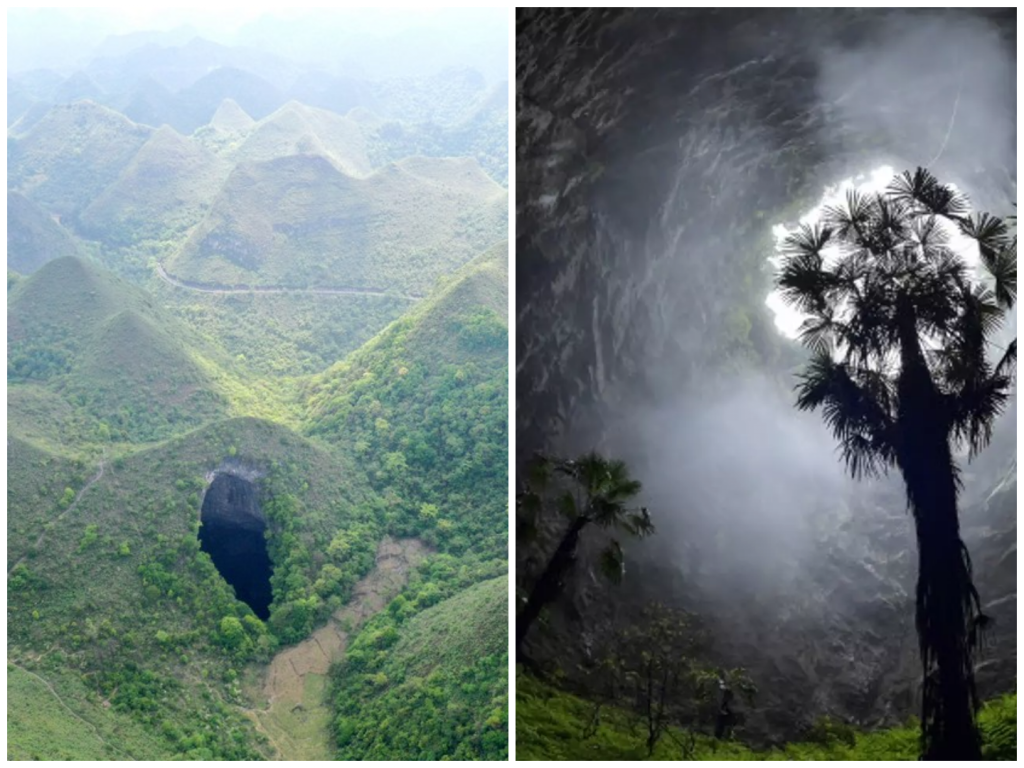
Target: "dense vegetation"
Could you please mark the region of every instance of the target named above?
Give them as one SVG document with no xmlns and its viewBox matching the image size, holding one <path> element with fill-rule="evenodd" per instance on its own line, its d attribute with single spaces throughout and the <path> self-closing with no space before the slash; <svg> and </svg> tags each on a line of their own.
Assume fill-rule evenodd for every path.
<svg viewBox="0 0 1024 768">
<path fill-rule="evenodd" d="M 507 501 L 490 492 L 505 476 L 507 464 L 507 322 L 501 309 L 507 302 L 507 250 L 502 245 L 462 270 L 436 297 L 400 319 L 358 353 L 313 381 L 310 394 L 311 434 L 351 445 L 372 486 L 387 499 L 389 524 L 396 535 L 417 536 L 444 551 L 459 555 L 470 550 L 505 559 L 507 542 L 501 523 L 507 520 Z"/>
<path fill-rule="evenodd" d="M 454 592 L 478 576 L 472 572 L 454 573 L 454 560 L 441 558 L 422 568 L 419 577 L 368 625 L 348 651 L 337 673 L 333 694 L 339 714 L 334 724 L 340 759 L 467 759 L 506 760 L 508 756 L 508 728 L 507 577 L 503 575 Z"/>
<path fill-rule="evenodd" d="M 437 278 L 454 270 L 494 242 L 507 218 L 507 193 L 481 171 L 474 160 L 410 158 L 385 167 L 368 176 L 349 176 L 325 155 L 301 153 L 258 162 L 239 163 L 223 185 L 208 214 L 166 266 L 172 274 L 200 284 L 281 286 L 291 288 L 345 288 L 377 293 L 420 294 L 431 288 Z"/>
<path fill-rule="evenodd" d="M 517 540 L 532 541 L 545 506 L 557 509 L 568 525 L 545 567 L 532 586 L 516 622 L 516 655 L 521 656 L 524 641 L 544 607 L 557 599 L 575 561 L 580 538 L 589 525 L 639 538 L 652 534 L 654 527 L 646 508 L 631 508 L 626 505 L 641 491 L 641 483 L 631 477 L 625 463 L 620 460 L 608 460 L 593 452 L 572 460 L 554 460 L 541 456 L 532 461 L 517 499 Z M 612 538 L 600 554 L 599 563 L 605 574 L 614 581 L 620 581 L 624 570 L 623 551 L 618 541 Z M 564 487 L 553 486 L 553 479 L 565 481 Z"/>
<path fill-rule="evenodd" d="M 394 717 L 394 742 L 418 754 L 497 756 L 507 750 L 506 594 L 507 550 L 507 250 L 481 251 L 505 239 L 507 154 L 502 108 L 477 81 L 445 76 L 365 88 L 364 97 L 382 112 L 331 112 L 328 95 L 310 105 L 288 100 L 254 72 L 220 68 L 173 89 L 156 82 L 172 64 L 148 62 L 143 48 L 131 64 L 152 78 L 132 86 L 105 70 L 98 85 L 85 75 L 56 84 L 44 74 L 14 76 L 10 119 L 8 326 L 8 695 L 9 758 L 255 759 L 295 757 L 300 740 L 359 759 L 378 753 L 372 741 L 335 742 L 333 722 L 341 709 L 322 676 L 296 677 L 329 716 L 306 724 L 276 718 L 261 684 L 274 661 L 318 632 L 341 624 L 357 657 L 387 622 L 402 640 L 375 653 L 372 664 L 403 686 L 422 676 L 461 704 L 418 721 Z M 215 472 L 241 472 L 253 479 L 273 569 L 270 614 L 264 623 L 237 596 L 199 545 L 200 507 Z M 392 588 L 401 595 L 382 616 L 360 587 L 379 568 L 382 541 L 416 542 L 426 559 Z M 348 690 L 343 703 L 386 719 L 401 699 L 349 677 L 353 667 L 331 678 Z M 388 142 L 385 125 L 432 135 L 435 122 L 447 139 L 415 148 Z M 459 633 L 450 653 L 431 654 L 453 626 Z M 190 49 L 185 68 L 222 50 Z"/>
<path fill-rule="evenodd" d="M 637 728 L 637 717 L 623 709 L 603 709 L 599 725 L 592 727 L 593 704 L 519 671 L 516 682 L 516 756 L 518 760 L 620 760 L 643 759 L 646 753 L 644 728 Z M 809 728 L 804 740 L 764 750 L 754 750 L 737 741 L 719 741 L 706 734 L 691 734 L 678 727 L 659 742 L 653 760 L 918 760 L 920 727 L 915 721 L 899 727 L 866 732 L 833 720 L 822 719 Z M 979 716 L 984 758 L 988 760 L 1016 760 L 1016 695 L 1009 695 L 986 703 Z"/>
</svg>

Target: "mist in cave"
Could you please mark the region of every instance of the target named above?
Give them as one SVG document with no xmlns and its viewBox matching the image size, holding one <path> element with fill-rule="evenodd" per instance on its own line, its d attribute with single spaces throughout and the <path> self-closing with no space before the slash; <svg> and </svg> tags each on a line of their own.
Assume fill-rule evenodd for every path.
<svg viewBox="0 0 1024 768">
<path fill-rule="evenodd" d="M 746 724 L 749 738 L 769 742 L 794 737 L 823 713 L 869 728 L 901 721 L 914 713 L 921 680 L 912 615 L 917 551 L 900 475 L 856 484 L 848 477 L 821 417 L 794 409 L 793 378 L 807 357 L 770 305 L 778 231 L 812 215 L 830 190 L 923 165 L 970 196 L 973 208 L 1011 216 L 1016 196 L 1015 11 L 768 10 L 520 11 L 517 28 L 517 454 L 520 470 L 535 451 L 569 457 L 591 450 L 625 460 L 644 487 L 640 501 L 650 509 L 658 534 L 627 547 L 627 578 L 611 587 L 586 563 L 600 543 L 581 546 L 575 574 L 545 626 L 529 639 L 532 659 L 571 671 L 630 604 L 656 599 L 691 609 L 706 619 L 720 662 L 746 666 L 762 690 Z M 989 448 L 971 463 L 962 458 L 961 520 L 983 605 L 996 621 L 977 674 L 983 696 L 1016 689 L 1015 394 Z M 538 572 L 565 522 L 551 518 L 537 544 L 517 548 L 517 579 L 522 587 Z M 1016 336 L 1015 311 L 1000 340 Z"/>
</svg>

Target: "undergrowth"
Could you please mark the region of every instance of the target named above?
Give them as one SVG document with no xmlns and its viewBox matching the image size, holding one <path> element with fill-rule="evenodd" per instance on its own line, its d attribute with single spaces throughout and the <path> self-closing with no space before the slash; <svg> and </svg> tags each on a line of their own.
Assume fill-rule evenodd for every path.
<svg viewBox="0 0 1024 768">
<path fill-rule="evenodd" d="M 645 735 L 635 726 L 636 718 L 624 709 L 601 708 L 599 724 L 591 737 L 586 735 L 592 723 L 594 707 L 584 699 L 562 691 L 520 671 L 516 680 L 516 760 L 640 760 L 646 756 Z M 758 751 L 735 741 L 718 741 L 699 733 L 692 741 L 682 729 L 675 729 L 657 744 L 652 760 L 918 760 L 920 728 L 915 720 L 901 726 L 864 733 L 838 723 L 821 721 L 814 731 L 814 741 L 794 742 L 779 748 Z M 1016 693 L 991 700 L 984 705 L 979 717 L 983 740 L 983 753 L 986 760 L 1016 760 Z"/>
</svg>

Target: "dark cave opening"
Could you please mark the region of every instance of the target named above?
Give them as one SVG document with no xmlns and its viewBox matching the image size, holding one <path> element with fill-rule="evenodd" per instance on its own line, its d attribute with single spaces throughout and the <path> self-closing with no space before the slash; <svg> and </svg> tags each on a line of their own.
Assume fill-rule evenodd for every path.
<svg viewBox="0 0 1024 768">
<path fill-rule="evenodd" d="M 265 538 L 266 520 L 258 505 L 256 487 L 251 481 L 233 474 L 218 474 L 207 491 L 202 506 L 199 538 L 201 549 L 209 554 L 215 566 L 227 582 L 234 588 L 237 598 L 249 605 L 257 616 L 264 621 L 268 618 L 272 595 L 270 582 L 271 564 Z"/>
</svg>

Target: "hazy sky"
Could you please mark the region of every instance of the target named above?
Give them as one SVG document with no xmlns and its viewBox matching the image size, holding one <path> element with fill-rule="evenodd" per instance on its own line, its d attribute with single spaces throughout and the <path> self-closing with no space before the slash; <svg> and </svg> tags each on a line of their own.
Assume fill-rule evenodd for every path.
<svg viewBox="0 0 1024 768">
<path fill-rule="evenodd" d="M 99 9 L 73 8 L 15 8 L 8 11 L 8 71 L 15 72 L 47 67 L 68 74 L 92 58 L 109 37 L 147 32 L 165 33 L 145 42 L 176 46 L 197 35 L 218 43 L 261 47 L 291 59 L 304 59 L 310 63 L 335 65 L 342 60 L 365 61 L 369 72 L 381 75 L 404 74 L 415 67 L 416 53 L 421 53 L 423 69 L 454 65 L 477 67 L 489 80 L 507 79 L 509 9 L 416 7 L 412 8 L 299 8 L 259 2 L 230 8 L 184 9 L 165 3 L 136 3 Z M 423 52 L 409 49 L 421 40 Z"/>
</svg>

